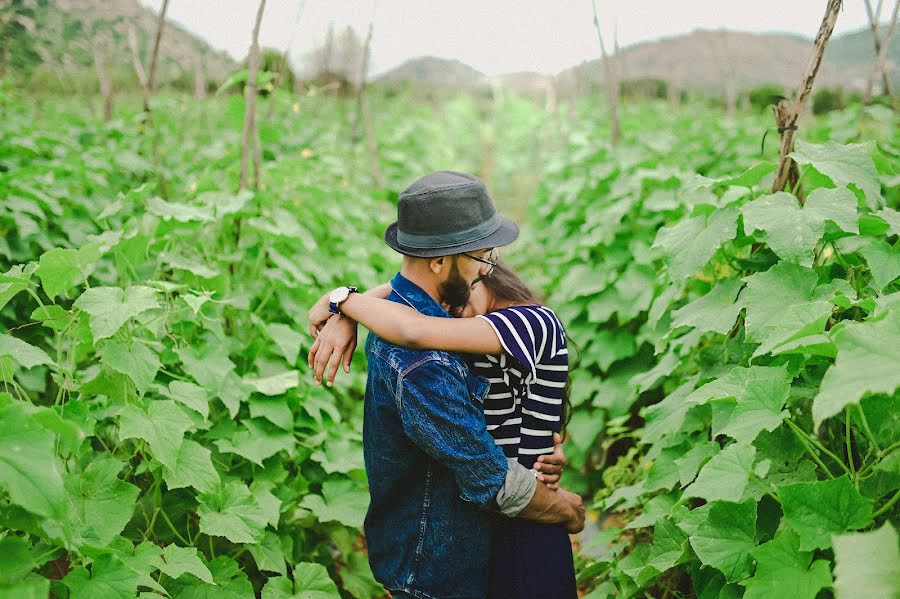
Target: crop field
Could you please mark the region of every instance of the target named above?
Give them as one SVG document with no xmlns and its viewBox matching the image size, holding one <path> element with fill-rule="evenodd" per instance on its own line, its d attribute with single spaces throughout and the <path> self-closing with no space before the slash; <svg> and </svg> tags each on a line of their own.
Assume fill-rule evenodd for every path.
<svg viewBox="0 0 900 599">
<path fill-rule="evenodd" d="M 794 153 L 801 179 L 792 190 L 770 194 L 780 141 L 770 110 L 744 111 L 731 121 L 707 102 L 634 102 L 622 107 L 623 142 L 612 147 L 603 100 L 583 99 L 574 115 L 555 113 L 509 92 L 492 98 L 448 94 L 424 101 L 405 94 L 370 97 L 383 187 L 373 183 L 370 152 L 352 133 L 355 108 L 352 99 L 278 93 L 259 98 L 260 189 L 238 189 L 244 97 L 222 93 L 200 101 L 176 93 L 155 96 L 149 123 L 137 97 L 120 99 L 113 120 L 105 124 L 77 97 L 27 96 L 7 85 L 0 97 L 0 598 L 62 598 L 370 599 L 388 597 L 369 569 L 362 526 L 369 499 L 361 443 L 365 358 L 361 350 L 333 387 L 317 386 L 308 367 L 307 309 L 322 293 L 345 283 L 366 289 L 389 280 L 401 262 L 381 237 L 395 217 L 397 193 L 425 172 L 446 168 L 477 173 L 486 181 L 501 212 L 523 223 L 523 235 L 502 254 L 560 315 L 578 355 L 562 485 L 585 496 L 592 526 L 574 539 L 579 587 L 587 598 L 891 598 L 900 589 L 900 211 L 900 133 L 890 108 L 857 105 L 801 121 Z"/>
</svg>

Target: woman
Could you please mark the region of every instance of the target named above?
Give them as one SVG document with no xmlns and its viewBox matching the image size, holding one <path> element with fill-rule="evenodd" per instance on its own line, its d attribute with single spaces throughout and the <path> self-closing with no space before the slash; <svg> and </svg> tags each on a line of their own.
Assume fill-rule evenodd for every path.
<svg viewBox="0 0 900 599">
<path fill-rule="evenodd" d="M 555 434 L 559 433 L 565 421 L 568 374 L 568 352 L 564 328 L 552 310 L 544 306 L 518 277 L 507 267 L 493 259 L 489 270 L 472 285 L 468 303 L 452 319 L 426 316 L 409 307 L 382 299 L 390 293 L 390 285 L 385 285 L 368 294 L 353 294 L 341 304 L 341 311 L 387 341 L 404 347 L 482 354 L 468 357 L 475 373 L 488 379 L 491 387 L 483 405 L 488 430 L 507 457 L 516 459 L 527 468 L 540 470 L 543 464 L 537 460 L 553 453 Z M 492 519 L 491 599 L 570 598 L 577 597 L 571 545 L 566 531 L 561 525 L 549 525 L 498 515 Z M 319 383 L 332 356 L 317 356 L 319 344 L 318 338 L 310 353 L 309 362 Z M 328 300 L 326 295 L 310 312 L 310 323 L 323 322 L 328 316 Z M 332 382 L 338 366 L 333 362 L 328 381 Z M 349 368 L 349 354 L 344 354 L 344 368 Z M 558 487 L 555 476 L 549 486 Z"/>
</svg>

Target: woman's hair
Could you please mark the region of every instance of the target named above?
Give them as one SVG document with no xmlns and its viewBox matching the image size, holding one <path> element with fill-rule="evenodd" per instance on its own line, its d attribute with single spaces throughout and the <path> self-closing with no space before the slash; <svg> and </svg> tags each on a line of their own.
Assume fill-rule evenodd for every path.
<svg viewBox="0 0 900 599">
<path fill-rule="evenodd" d="M 517 303 L 543 305 L 544 301 L 536 294 L 502 261 L 498 261 L 489 275 L 485 275 L 480 279 L 486 287 L 499 299 Z M 569 357 L 569 367 L 563 395 L 561 422 L 561 434 L 565 437 L 565 430 L 571 417 L 570 387 L 572 378 L 571 374 L 580 361 L 580 350 L 569 337 L 566 331 L 567 346 L 575 348 L 577 357 L 573 363 L 571 351 Z"/>
</svg>

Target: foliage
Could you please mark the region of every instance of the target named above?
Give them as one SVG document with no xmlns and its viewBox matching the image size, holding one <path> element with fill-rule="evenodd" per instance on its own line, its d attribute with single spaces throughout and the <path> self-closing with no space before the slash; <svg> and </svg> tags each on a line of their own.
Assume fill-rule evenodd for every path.
<svg viewBox="0 0 900 599">
<path fill-rule="evenodd" d="M 0 383 L 0 596 L 131 597 L 144 590 L 179 597 L 382 597 L 367 564 L 361 529 L 367 498 L 361 443 L 363 363 L 332 390 L 314 386 L 303 365 L 310 343 L 303 326 L 306 307 L 324 290 L 345 282 L 367 287 L 387 279 L 399 262 L 381 240 L 398 191 L 421 173 L 445 167 L 483 173 L 503 212 L 532 219 L 510 258 L 545 292 L 583 352 L 575 383 L 566 485 L 595 495 L 595 509 L 617 513 L 626 530 L 606 529 L 579 557 L 579 577 L 598 596 L 660 595 L 666 588 L 762 597 L 869 586 L 873 597 L 896 576 L 896 533 L 888 521 L 899 486 L 896 383 L 898 204 L 894 116 L 878 109 L 835 111 L 809 127 L 797 149 L 805 195 L 766 194 L 776 147 L 759 161 L 759 133 L 770 124 L 753 115 L 722 125 L 700 106 L 672 109 L 653 103 L 623 106 L 624 142 L 615 152 L 603 144 L 605 123 L 590 103 L 579 107 L 582 120 L 567 124 L 514 95 L 500 94 L 489 106 L 470 96 L 444 97 L 433 107 L 403 97 L 371 98 L 386 192 L 372 193 L 366 148 L 349 142 L 352 102 L 277 93 L 261 100 L 262 185 L 258 191 L 236 190 L 244 97 L 224 94 L 201 102 L 165 96 L 153 98 L 153 127 L 144 129 L 139 97 L 121 98 L 114 121 L 102 126 L 80 103 L 48 97 L 31 103 L 6 86 L 0 92 Z M 525 203 L 539 181 L 537 202 Z"/>
<path fill-rule="evenodd" d="M 822 87 L 813 94 L 812 103 L 812 110 L 814 114 L 823 114 L 835 110 L 845 108 L 847 101 L 842 87 L 828 88 L 830 87 Z"/>
<path fill-rule="evenodd" d="M 807 127 L 794 152 L 801 169 L 803 193 L 769 193 L 777 148 L 761 160 L 746 117 L 732 126 L 706 121 L 701 128 L 688 125 L 693 115 L 683 114 L 666 130 L 661 116 L 641 110 L 642 128 L 623 126 L 631 136 L 615 151 L 604 144 L 605 131 L 571 141 L 565 158 L 549 166 L 532 212 L 529 247 L 541 248 L 530 275 L 540 281 L 583 354 L 576 373 L 570 462 L 582 472 L 580 480 L 567 471 L 567 483 L 594 495 L 594 506 L 616 524 L 601 532 L 579 558 L 579 581 L 594 588 L 590 598 L 659 596 L 748 597 L 814 596 L 833 585 L 839 596 L 890 596 L 897 584 L 895 559 L 865 575 L 854 572 L 854 555 L 892 544 L 900 494 L 900 442 L 897 344 L 900 340 L 900 245 L 896 223 L 898 157 L 892 118 L 881 142 L 844 143 L 860 136 L 859 111 Z"/>
<path fill-rule="evenodd" d="M 760 111 L 776 104 L 783 97 L 785 97 L 785 91 L 781 86 L 775 85 L 763 85 L 752 88 L 748 93 L 748 98 L 751 106 L 755 111 Z"/>
</svg>

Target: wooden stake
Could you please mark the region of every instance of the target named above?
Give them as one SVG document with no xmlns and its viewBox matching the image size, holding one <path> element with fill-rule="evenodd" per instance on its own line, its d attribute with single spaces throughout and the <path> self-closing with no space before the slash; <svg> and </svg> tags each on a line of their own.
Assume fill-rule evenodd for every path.
<svg viewBox="0 0 900 599">
<path fill-rule="evenodd" d="M 267 0 L 260 0 L 252 34 L 252 39 L 248 59 L 248 72 L 245 87 L 245 113 L 242 137 L 242 147 L 239 186 L 239 190 L 248 186 L 248 165 L 252 150 L 254 165 L 254 177 L 251 185 L 253 189 L 257 189 L 259 184 L 259 155 L 257 139 L 255 111 L 257 91 L 257 76 L 260 62 L 258 37 L 261 21 L 265 6 Z"/>
<path fill-rule="evenodd" d="M 621 137 L 621 130 L 618 113 L 618 82 L 614 74 L 610 59 L 606 52 L 600 28 L 596 4 L 596 0 L 592 0 L 593 14 L 593 21 L 597 34 L 600 45 L 605 74 L 605 82 L 610 111 L 611 141 L 612 145 L 617 145 Z"/>
<path fill-rule="evenodd" d="M 876 51 L 876 56 L 868 77 L 864 99 L 864 104 L 871 103 L 875 80 L 880 72 L 882 78 L 883 92 L 889 96 L 893 109 L 897 110 L 896 102 L 887 64 L 887 54 L 890 47 L 895 30 L 900 6 L 900 0 L 896 0 L 894 6 L 889 27 L 883 39 L 877 32 L 878 28 L 877 21 L 880 14 L 881 2 L 879 3 L 875 18 L 875 23 L 872 27 Z M 872 19 L 871 8 L 866 0 L 867 10 L 870 14 L 870 23 Z"/>
<path fill-rule="evenodd" d="M 112 83 L 112 79 L 109 70 L 107 58 L 107 50 L 104 43 L 102 49 L 96 38 L 93 42 L 93 48 L 94 60 L 100 86 L 100 90 L 103 100 L 103 116 L 104 122 L 110 121 L 112 116 L 112 96 L 113 92 Z"/>
<path fill-rule="evenodd" d="M 796 163 L 788 156 L 793 150 L 798 118 L 806 103 L 810 94 L 816 74 L 821 64 L 827 42 L 832 33 L 843 0 L 828 0 L 826 11 L 815 39 L 812 53 L 795 94 L 794 101 L 781 100 L 774 109 L 776 119 L 781 137 L 781 145 L 778 169 L 771 189 L 772 193 L 784 190 L 789 181 L 793 189 L 799 178 Z M 798 199 L 801 193 L 797 188 Z"/>
<path fill-rule="evenodd" d="M 380 167 L 380 160 L 366 90 L 366 80 L 371 43 L 374 28 L 373 21 L 370 21 L 364 47 L 357 94 L 358 110 L 358 117 L 361 116 L 365 130 L 366 139 L 370 162 L 371 174 L 375 185 L 379 190 L 384 188 L 384 182 Z"/>
</svg>

